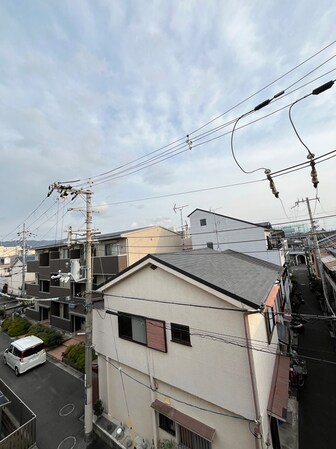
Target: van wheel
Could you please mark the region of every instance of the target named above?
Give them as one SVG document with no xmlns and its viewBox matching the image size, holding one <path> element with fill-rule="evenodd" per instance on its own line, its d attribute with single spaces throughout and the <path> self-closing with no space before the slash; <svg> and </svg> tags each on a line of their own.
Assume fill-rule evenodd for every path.
<svg viewBox="0 0 336 449">
<path fill-rule="evenodd" d="M 15 367 L 15 375 L 18 376 L 19 376 L 20 373 L 19 372 L 17 367 Z"/>
<path fill-rule="evenodd" d="M 7 365 L 7 361 L 5 356 L 4 355 L 3 360 L 4 365 Z"/>
</svg>

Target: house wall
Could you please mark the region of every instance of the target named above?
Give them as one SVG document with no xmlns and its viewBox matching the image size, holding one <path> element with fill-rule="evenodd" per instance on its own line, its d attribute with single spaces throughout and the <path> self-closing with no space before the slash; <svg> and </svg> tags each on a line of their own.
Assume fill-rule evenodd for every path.
<svg viewBox="0 0 336 449">
<path fill-rule="evenodd" d="M 266 237 L 267 233 L 264 228 L 251 224 L 237 220 L 214 214 L 209 212 L 196 210 L 189 218 L 191 224 L 193 249 L 198 249 L 206 247 L 208 242 L 212 242 L 215 250 L 223 251 L 229 249 L 246 254 L 250 256 L 282 266 L 284 262 L 284 255 L 278 250 L 268 250 Z M 201 227 L 200 220 L 206 218 L 206 225 Z"/>
<path fill-rule="evenodd" d="M 102 356 L 98 356 L 100 382 L 99 386 L 100 396 L 104 404 L 104 410 L 110 420 L 115 420 L 129 427 L 131 425 L 135 433 L 140 435 L 149 442 L 155 439 L 155 431 L 159 440 L 172 439 L 172 435 L 159 428 L 158 420 L 154 410 L 149 406 L 157 399 L 161 401 L 217 430 L 212 443 L 212 449 L 221 449 L 225 448 L 236 449 L 255 449 L 255 439 L 248 427 L 250 422 L 238 417 L 226 417 L 230 412 L 201 399 L 196 396 L 188 394 L 161 381 L 157 382 L 158 389 L 154 391 L 149 390 L 150 380 L 148 374 L 142 373 L 127 366 L 121 365 L 115 360 L 107 360 Z M 147 356 L 148 364 L 151 365 L 151 351 L 147 349 Z M 117 369 L 120 365 L 122 372 L 126 372 L 128 377 Z M 131 379 L 136 378 L 141 384 Z M 193 405 L 204 409 L 195 408 Z"/>
<path fill-rule="evenodd" d="M 110 310 L 119 311 L 166 321 L 167 353 L 151 350 L 141 345 L 118 338 L 118 317 L 108 314 L 102 315 L 101 311 L 94 313 L 93 338 L 96 351 L 127 366 L 143 373 L 148 373 L 147 350 L 153 354 L 153 374 L 157 380 L 172 385 L 178 389 L 250 419 L 255 419 L 247 351 L 245 347 L 245 333 L 242 313 L 176 306 L 169 303 L 173 301 L 203 305 L 207 304 L 213 306 L 234 308 L 230 303 L 215 297 L 209 293 L 159 268 L 154 270 L 146 266 L 137 273 L 114 285 L 112 290 L 104 292 L 119 295 L 158 299 L 167 303 L 145 302 L 105 296 L 105 307 Z M 191 347 L 170 341 L 170 322 L 189 326 L 191 333 Z M 218 334 L 219 339 L 214 339 L 214 333 Z"/>
<path fill-rule="evenodd" d="M 139 260 L 148 254 L 155 253 L 165 253 L 179 251 L 183 246 L 183 241 L 181 236 L 162 227 L 155 227 L 137 231 L 136 231 L 126 235 L 127 239 L 128 255 L 129 261 L 128 266 Z"/>
<path fill-rule="evenodd" d="M 268 344 L 268 337 L 265 318 L 259 314 L 252 314 L 248 316 L 248 320 L 250 332 L 250 338 L 254 343 L 252 346 L 256 349 L 252 349 L 255 374 L 256 378 L 256 385 L 262 421 L 263 434 L 265 438 L 269 435 L 271 441 L 268 415 L 267 414 L 267 410 L 273 377 L 273 373 L 276 357 L 275 353 L 278 351 L 278 335 L 276 325 L 273 331 L 271 340 Z"/>
</svg>

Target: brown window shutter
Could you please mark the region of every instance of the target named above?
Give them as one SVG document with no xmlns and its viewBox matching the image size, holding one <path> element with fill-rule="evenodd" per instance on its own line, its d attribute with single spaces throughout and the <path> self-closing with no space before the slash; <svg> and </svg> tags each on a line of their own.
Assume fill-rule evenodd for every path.
<svg viewBox="0 0 336 449">
<path fill-rule="evenodd" d="M 146 319 L 147 341 L 147 347 L 163 352 L 167 352 L 166 345 L 165 321 Z"/>
</svg>

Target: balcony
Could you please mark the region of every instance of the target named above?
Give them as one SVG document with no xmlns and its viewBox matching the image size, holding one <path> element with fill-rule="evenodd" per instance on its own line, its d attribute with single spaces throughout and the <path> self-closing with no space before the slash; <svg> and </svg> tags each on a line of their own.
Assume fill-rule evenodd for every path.
<svg viewBox="0 0 336 449">
<path fill-rule="evenodd" d="M 21 400 L 0 378 L 0 390 L 9 401 L 9 405 L 4 405 L 1 409 L 1 421 L 0 425 L 1 429 L 0 442 L 0 448 L 11 448 L 30 449 L 36 445 L 36 416 Z"/>
</svg>

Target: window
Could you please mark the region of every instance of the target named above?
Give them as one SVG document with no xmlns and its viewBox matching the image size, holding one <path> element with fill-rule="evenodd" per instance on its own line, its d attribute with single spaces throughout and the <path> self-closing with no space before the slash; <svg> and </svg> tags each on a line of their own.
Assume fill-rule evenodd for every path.
<svg viewBox="0 0 336 449">
<path fill-rule="evenodd" d="M 181 325 L 182 324 L 171 323 L 171 340 L 174 342 L 182 344 L 191 346 L 190 337 L 190 333 L 189 326 Z"/>
<path fill-rule="evenodd" d="M 275 325 L 275 316 L 274 312 L 273 307 L 266 307 L 265 314 L 266 324 L 268 336 L 269 343 L 270 343 Z"/>
<path fill-rule="evenodd" d="M 163 352 L 166 352 L 166 344 L 165 323 L 164 321 L 149 319 L 144 317 L 119 313 L 118 317 L 119 337 L 128 340 L 145 345 L 150 348 Z"/>
<path fill-rule="evenodd" d="M 39 256 L 39 265 L 42 266 L 49 266 L 49 253 L 41 253 Z"/>
<path fill-rule="evenodd" d="M 206 226 L 207 224 L 206 219 L 200 219 L 200 226 Z"/>
<path fill-rule="evenodd" d="M 110 243 L 105 245 L 105 256 L 116 256 L 120 254 L 119 244 L 115 243 Z"/>
<path fill-rule="evenodd" d="M 44 280 L 40 280 L 39 283 L 39 288 L 40 292 L 45 292 L 49 293 L 50 291 L 50 281 Z"/>
<path fill-rule="evenodd" d="M 211 443 L 205 439 L 200 436 L 181 426 L 179 426 L 180 442 L 179 448 L 180 447 L 184 449 L 211 449 Z"/>
<path fill-rule="evenodd" d="M 159 413 L 159 427 L 164 430 L 170 434 L 174 436 L 176 435 L 176 431 L 175 422 L 169 418 Z"/>
<path fill-rule="evenodd" d="M 213 249 L 213 242 L 207 242 L 207 248 Z"/>
<path fill-rule="evenodd" d="M 28 357 L 33 355 L 43 350 L 44 348 L 44 344 L 42 343 L 30 348 L 29 348 L 24 351 L 24 357 Z"/>
</svg>

